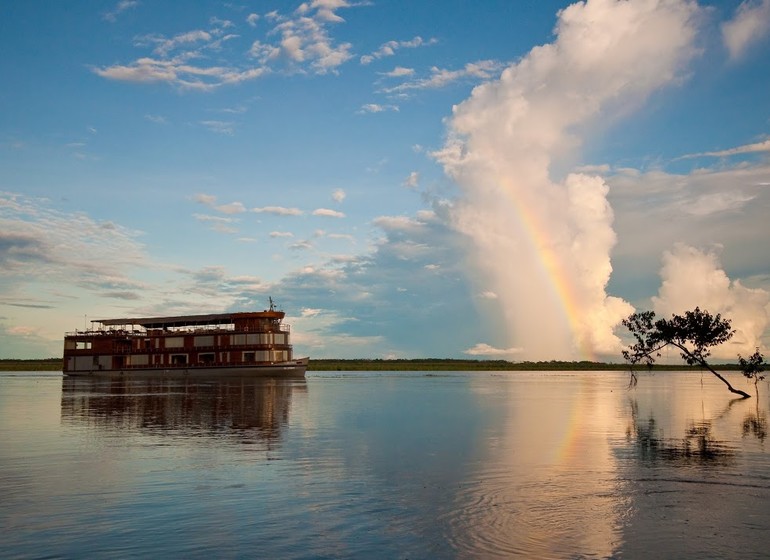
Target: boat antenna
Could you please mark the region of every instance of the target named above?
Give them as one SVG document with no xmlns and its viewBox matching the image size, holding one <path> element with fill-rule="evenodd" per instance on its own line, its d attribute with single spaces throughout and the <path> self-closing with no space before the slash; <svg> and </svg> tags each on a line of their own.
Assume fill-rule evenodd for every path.
<svg viewBox="0 0 770 560">
<path fill-rule="evenodd" d="M 269 309 L 270 311 L 274 311 L 274 303 L 271 296 L 269 296 Z"/>
</svg>

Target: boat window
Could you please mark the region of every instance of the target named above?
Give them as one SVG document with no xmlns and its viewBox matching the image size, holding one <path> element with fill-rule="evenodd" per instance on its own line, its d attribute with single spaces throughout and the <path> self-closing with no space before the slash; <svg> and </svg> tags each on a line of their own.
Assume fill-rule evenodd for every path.
<svg viewBox="0 0 770 560">
<path fill-rule="evenodd" d="M 187 355 L 185 354 L 172 354 L 171 357 L 171 364 L 174 365 L 186 365 L 187 363 Z"/>
</svg>

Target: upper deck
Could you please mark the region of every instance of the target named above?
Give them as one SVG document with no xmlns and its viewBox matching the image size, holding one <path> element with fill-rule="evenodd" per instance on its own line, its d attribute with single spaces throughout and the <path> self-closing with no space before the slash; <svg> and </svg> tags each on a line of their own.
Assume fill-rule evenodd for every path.
<svg viewBox="0 0 770 560">
<path fill-rule="evenodd" d="M 243 312 L 178 316 L 131 318 L 103 319 L 91 320 L 92 328 L 88 331 L 77 331 L 65 334 L 69 337 L 99 334 L 105 335 L 117 332 L 128 334 L 145 333 L 152 331 L 155 335 L 187 333 L 196 333 L 225 330 L 240 332 L 265 333 L 274 332 L 289 332 L 289 325 L 281 323 L 285 315 L 283 311 L 267 310 L 259 312 Z"/>
</svg>

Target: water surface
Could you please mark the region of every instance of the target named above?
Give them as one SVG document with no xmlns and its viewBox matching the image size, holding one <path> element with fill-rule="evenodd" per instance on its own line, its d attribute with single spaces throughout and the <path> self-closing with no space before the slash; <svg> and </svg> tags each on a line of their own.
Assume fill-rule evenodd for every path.
<svg viewBox="0 0 770 560">
<path fill-rule="evenodd" d="M 65 379 L 50 373 L 0 374 L 0 558 L 96 558 L 166 556 L 193 558 L 498 558 L 764 558 L 770 546 L 770 453 L 767 442 L 768 384 L 759 384 L 759 398 L 735 400 L 713 376 L 669 371 L 642 375 L 636 389 L 627 389 L 627 374 L 620 372 L 309 373 L 307 380 L 143 381 Z"/>
</svg>

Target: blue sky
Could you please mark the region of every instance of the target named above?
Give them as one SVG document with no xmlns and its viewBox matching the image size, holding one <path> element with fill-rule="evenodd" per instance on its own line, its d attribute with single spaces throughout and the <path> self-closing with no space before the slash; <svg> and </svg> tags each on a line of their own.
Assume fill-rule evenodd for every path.
<svg viewBox="0 0 770 560">
<path fill-rule="evenodd" d="M 264 309 L 271 295 L 288 314 L 296 354 L 314 357 L 569 359 L 617 359 L 625 337 L 619 321 L 633 311 L 651 309 L 665 315 L 698 306 L 732 319 L 737 336 L 716 355 L 731 357 L 770 344 L 770 164 L 770 0 L 730 1 L 639 0 L 442 2 L 317 0 L 302 2 L 216 2 L 120 1 L 56 3 L 11 0 L 0 5 L 2 87 L 0 91 L 0 358 L 58 356 L 62 334 L 103 318 Z"/>
</svg>

